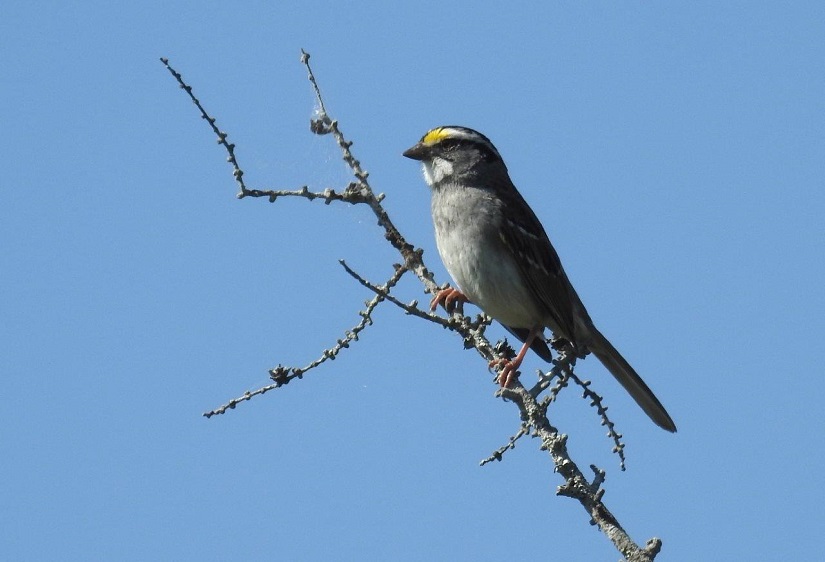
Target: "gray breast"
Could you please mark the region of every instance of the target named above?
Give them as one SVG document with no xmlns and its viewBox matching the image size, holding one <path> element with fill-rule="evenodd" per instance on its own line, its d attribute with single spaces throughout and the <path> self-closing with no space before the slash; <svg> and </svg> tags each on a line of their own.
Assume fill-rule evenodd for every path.
<svg viewBox="0 0 825 562">
<path fill-rule="evenodd" d="M 487 314 L 508 326 L 530 328 L 542 322 L 541 315 L 522 279 L 520 270 L 512 255 L 503 242 L 500 233 L 502 220 L 500 203 L 489 192 L 479 189 L 457 186 L 453 184 L 434 189 L 432 195 L 432 211 L 438 250 L 446 268 L 461 291 Z"/>
</svg>

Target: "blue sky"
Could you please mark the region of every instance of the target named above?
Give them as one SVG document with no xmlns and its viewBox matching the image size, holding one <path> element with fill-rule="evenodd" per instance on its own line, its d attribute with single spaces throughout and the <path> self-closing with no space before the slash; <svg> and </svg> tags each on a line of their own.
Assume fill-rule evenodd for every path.
<svg viewBox="0 0 825 562">
<path fill-rule="evenodd" d="M 395 255 L 366 209 L 293 200 L 238 200 L 224 152 L 157 58 L 170 57 L 235 144 L 250 187 L 344 187 L 350 178 L 331 139 L 308 132 L 315 104 L 297 55 L 308 49 L 326 100 L 397 224 L 445 282 L 432 235 L 428 195 L 416 164 L 400 157 L 430 126 L 465 124 L 486 133 L 505 157 L 515 182 L 541 218 L 596 323 L 652 386 L 680 428 L 675 436 L 656 429 L 593 358 L 578 367 L 603 395 L 627 444 L 628 470 L 622 474 L 593 411 L 571 391 L 550 414 L 582 467 L 595 463 L 608 471 L 606 503 L 637 541 L 663 538 L 662 560 L 813 559 L 825 557 L 821 541 L 823 490 L 822 366 L 825 184 L 825 8 L 819 2 L 614 2 L 554 3 L 532 8 L 422 2 L 392 8 L 383 3 L 108 3 L 6 2 L 0 9 L 0 241 L 0 455 L 0 546 L 8 560 L 487 560 L 500 559 L 617 560 L 618 554 L 573 501 L 553 495 L 560 480 L 534 442 L 524 438 L 501 464 L 477 465 L 519 428 L 516 408 L 497 400 L 484 363 L 455 337 L 384 305 L 357 345 L 304 379 L 207 421 L 200 413 L 267 382 L 267 368 L 308 363 L 356 323 L 366 294 L 336 263 L 341 258 L 378 283 L 389 277 Z M 404 300 L 427 298 L 408 279 L 397 288 Z M 530 355 L 524 378 L 543 364 Z"/>
</svg>

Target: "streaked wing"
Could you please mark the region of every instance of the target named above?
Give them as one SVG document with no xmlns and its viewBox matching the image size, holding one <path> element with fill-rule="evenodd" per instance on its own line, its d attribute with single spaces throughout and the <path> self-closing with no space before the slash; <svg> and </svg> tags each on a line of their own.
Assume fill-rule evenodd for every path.
<svg viewBox="0 0 825 562">
<path fill-rule="evenodd" d="M 575 343 L 573 302 L 576 297 L 562 267 L 559 257 L 550 242 L 539 220 L 512 183 L 508 182 L 510 189 L 499 189 L 498 193 L 503 205 L 503 218 L 500 234 L 503 242 L 515 256 L 525 282 L 544 307 L 548 317 L 561 329 L 562 333 L 553 335 L 562 336 Z"/>
</svg>

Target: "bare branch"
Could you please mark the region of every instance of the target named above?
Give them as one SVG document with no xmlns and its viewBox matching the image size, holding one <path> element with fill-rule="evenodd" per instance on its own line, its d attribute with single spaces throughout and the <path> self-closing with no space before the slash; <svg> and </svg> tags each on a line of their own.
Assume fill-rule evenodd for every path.
<svg viewBox="0 0 825 562">
<path fill-rule="evenodd" d="M 235 145 L 228 142 L 228 137 L 227 133 L 221 131 L 216 124 L 216 119 L 208 114 L 197 97 L 194 96 L 192 89 L 183 79 L 181 74 L 174 70 L 169 64 L 168 59 L 162 57 L 160 60 L 171 74 L 175 77 L 181 88 L 186 91 L 188 95 L 200 112 L 202 118 L 208 122 L 212 130 L 217 136 L 218 143 L 224 146 L 228 154 L 227 160 L 233 167 L 233 175 L 240 188 L 239 196 L 247 191 L 243 178 L 244 173 L 240 168 L 234 153 Z"/>
<path fill-rule="evenodd" d="M 240 403 L 279 387 L 330 360 L 334 360 L 341 351 L 347 348 L 372 321 L 372 313 L 381 302 L 389 301 L 411 315 L 437 324 L 460 335 L 466 348 L 473 348 L 488 362 L 514 352 L 505 341 L 492 345 L 484 335 L 490 319 L 479 315 L 475 321 L 455 310 L 445 318 L 419 308 L 417 301 L 404 303 L 389 293 L 408 270 L 422 283 L 425 292 L 435 294 L 440 288 L 422 259 L 423 251 L 414 247 L 400 233 L 381 204 L 385 196 L 375 194 L 368 180 L 368 175 L 351 150 L 352 142 L 347 140 L 336 121 L 329 116 L 316 79 L 309 63 L 310 55 L 302 49 L 301 61 L 305 66 L 318 103 L 317 118 L 311 120 L 310 129 L 314 134 L 333 135 L 355 179 L 340 191 L 328 188 L 320 192 L 312 192 L 305 186 L 297 190 L 263 190 L 247 188 L 234 153 L 235 145 L 228 142 L 226 133 L 221 132 L 181 76 L 169 64 L 167 59 L 160 59 L 196 105 L 228 153 L 228 160 L 233 167 L 233 175 L 240 188 L 239 198 L 249 197 L 266 198 L 272 203 L 281 197 L 301 197 L 311 200 L 319 199 L 328 204 L 334 201 L 368 205 L 376 217 L 378 225 L 384 229 L 384 236 L 402 257 L 403 263 L 395 265 L 395 272 L 385 284 L 377 285 L 362 277 L 341 260 L 341 264 L 350 275 L 375 295 L 359 313 L 361 320 L 330 348 L 324 350 L 319 357 L 304 367 L 288 367 L 279 365 L 270 371 L 271 384 L 249 392 L 204 415 L 208 417 L 225 412 Z M 635 544 L 603 503 L 605 472 L 591 465 L 595 475 L 592 481 L 588 481 L 566 450 L 567 435 L 561 434 L 550 422 L 546 411 L 571 379 L 583 389 L 583 397 L 589 398 L 614 442 L 614 451 L 620 456 L 622 471 L 625 463 L 624 445 L 612 422 L 607 416 L 601 397 L 590 389 L 590 382 L 579 379 L 573 372 L 577 357 L 574 350 L 563 342 L 554 342 L 558 355 L 551 368 L 529 391 L 517 379 L 512 388 L 500 389 L 497 395 L 516 404 L 520 413 L 521 428 L 507 443 L 481 462 L 481 466 L 502 458 L 504 452 L 514 448 L 516 441 L 528 433 L 540 438 L 542 450 L 547 450 L 555 469 L 564 479 L 556 493 L 577 500 L 589 514 L 592 523 L 597 525 L 629 562 L 652 561 L 661 549 L 661 541 L 656 538 L 649 540 L 644 549 Z"/>
<path fill-rule="evenodd" d="M 624 453 L 625 445 L 621 440 L 622 434 L 616 431 L 614 422 L 607 416 L 607 407 L 603 405 L 603 397 L 593 391 L 590 387 L 591 381 L 583 381 L 571 371 L 569 371 L 569 377 L 583 389 L 582 397 L 591 399 L 590 405 L 597 409 L 597 412 L 601 419 L 601 424 L 608 428 L 607 436 L 613 440 L 614 444 L 612 451 L 618 455 L 620 459 L 620 467 L 622 471 L 626 471 L 625 457 Z"/>
<path fill-rule="evenodd" d="M 500 461 L 503 459 L 503 455 L 507 450 L 514 449 L 516 441 L 529 432 L 529 427 L 523 423 L 518 432 L 510 438 L 507 444 L 494 451 L 492 455 L 484 459 L 480 462 L 480 466 L 483 466 L 493 461 Z"/>
<path fill-rule="evenodd" d="M 380 288 L 381 293 L 377 294 L 373 299 L 365 302 L 366 308 L 358 313 L 362 318 L 353 328 L 345 331 L 345 338 L 337 340 L 335 345 L 323 351 L 320 357 L 303 367 L 287 367 L 279 365 L 269 371 L 270 377 L 274 383 L 260 388 L 254 391 L 247 391 L 242 396 L 232 400 L 217 408 L 202 414 L 208 418 L 220 414 L 224 414 L 227 410 L 235 408 L 237 404 L 249 400 L 255 396 L 262 395 L 269 391 L 285 385 L 295 378 L 302 378 L 305 373 L 319 366 L 329 360 L 334 360 L 343 349 L 349 348 L 351 342 L 358 341 L 360 333 L 368 326 L 372 325 L 372 313 L 375 309 L 389 294 L 390 289 L 396 285 L 406 270 L 398 267 L 392 277 Z"/>
<path fill-rule="evenodd" d="M 311 201 L 315 199 L 322 199 L 327 205 L 334 201 L 339 201 L 353 204 L 368 203 L 371 196 L 366 195 L 359 189 L 359 185 L 353 182 L 349 184 L 342 192 L 336 192 L 333 188 L 328 188 L 321 192 L 313 192 L 309 191 L 308 187 L 304 186 L 297 190 L 260 190 L 256 189 L 248 190 L 244 193 L 239 195 L 239 198 L 247 197 L 264 197 L 269 199 L 269 202 L 274 202 L 281 197 L 300 197 L 305 198 Z M 379 194 L 376 198 L 380 201 L 384 199 L 384 194 Z"/>
<path fill-rule="evenodd" d="M 583 389 L 583 398 L 589 398 L 601 419 L 601 424 L 608 428 L 607 436 L 613 440 L 614 444 L 612 451 L 620 457 L 620 467 L 621 471 L 626 471 L 626 459 L 624 454 L 625 444 L 621 441 L 622 435 L 616 431 L 614 422 L 607 416 L 607 407 L 603 405 L 603 398 L 590 388 L 591 382 L 581 380 L 573 371 L 576 361 L 575 351 L 570 347 L 568 342 L 561 340 L 553 341 L 553 347 L 561 353 L 558 358 L 554 360 L 552 369 L 540 377 L 538 382 L 529 390 L 532 396 L 537 397 L 550 386 L 552 381 L 556 379 L 556 384 L 549 388 L 542 401 L 545 408 L 552 402 L 556 400 L 559 393 L 572 380 Z"/>
<path fill-rule="evenodd" d="M 604 474 L 596 469 L 596 476 L 593 482 L 589 482 L 569 455 L 566 446 L 568 437 L 557 430 L 547 419 L 547 404 L 538 402 L 535 396 L 518 382 L 511 388 L 500 390 L 501 396 L 514 402 L 519 408 L 524 423 L 532 429 L 533 435 L 541 439 L 541 449 L 547 451 L 553 461 L 556 471 L 562 475 L 564 482 L 557 490 L 557 494 L 569 497 L 578 501 L 589 514 L 592 522 L 611 540 L 628 562 L 652 561 L 661 545 L 659 538 L 648 541 L 648 547 L 643 549 L 636 545 L 602 501 L 604 493 L 600 487 L 604 479 Z"/>
</svg>

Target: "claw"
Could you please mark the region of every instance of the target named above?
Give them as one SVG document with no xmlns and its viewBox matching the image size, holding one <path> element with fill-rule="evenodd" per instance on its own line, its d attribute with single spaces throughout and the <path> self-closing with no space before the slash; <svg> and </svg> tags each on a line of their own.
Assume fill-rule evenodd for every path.
<svg viewBox="0 0 825 562">
<path fill-rule="evenodd" d="M 430 310 L 434 312 L 440 303 L 448 313 L 452 313 L 453 310 L 458 303 L 469 302 L 469 299 L 462 293 L 458 290 L 448 286 L 447 288 L 440 290 L 430 302 Z"/>
<path fill-rule="evenodd" d="M 519 376 L 517 369 L 519 365 L 514 361 L 503 358 L 499 358 L 489 362 L 489 367 L 493 369 L 500 367 L 502 367 L 497 377 L 497 381 L 501 388 L 508 388 Z"/>
<path fill-rule="evenodd" d="M 515 358 L 511 360 L 504 358 L 499 358 L 492 361 L 488 364 L 492 368 L 502 366 L 498 376 L 498 382 L 502 388 L 506 388 L 519 377 L 518 370 L 528 350 L 537 336 L 541 331 L 541 327 L 539 326 L 531 329 L 521 348 Z"/>
</svg>

